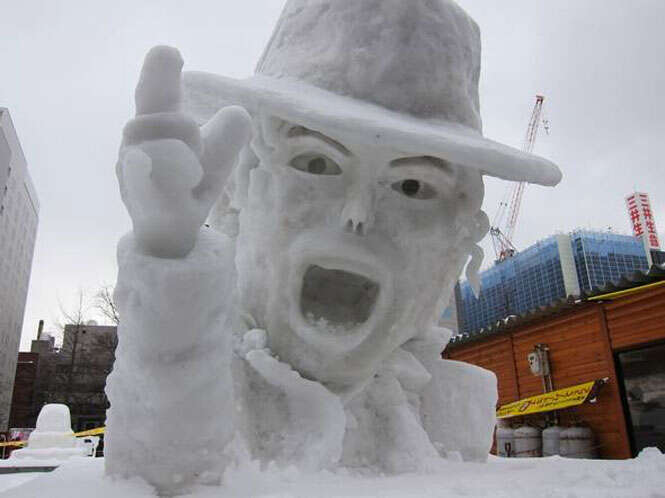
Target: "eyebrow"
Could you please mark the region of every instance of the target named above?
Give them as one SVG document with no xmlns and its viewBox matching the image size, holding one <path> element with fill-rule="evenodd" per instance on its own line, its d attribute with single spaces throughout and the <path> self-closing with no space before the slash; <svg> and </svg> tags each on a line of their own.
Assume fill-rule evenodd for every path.
<svg viewBox="0 0 665 498">
<path fill-rule="evenodd" d="M 449 162 L 443 159 L 431 156 L 416 156 L 414 157 L 408 157 L 396 159 L 390 162 L 390 167 L 396 167 L 426 165 L 434 167 L 445 172 L 450 175 L 456 175 L 456 168 Z"/>
<path fill-rule="evenodd" d="M 410 166 L 430 167 L 446 177 L 448 182 L 456 182 L 459 175 L 459 167 L 452 164 L 450 162 L 443 159 L 431 156 L 417 156 L 413 157 L 409 157 L 396 159 L 390 162 L 389 164 L 391 168 L 407 167 Z"/>
<path fill-rule="evenodd" d="M 287 133 L 287 138 L 291 138 L 310 137 L 315 138 L 338 150 L 342 154 L 349 157 L 352 153 L 344 146 L 340 143 L 329 137 L 319 132 L 314 131 L 301 126 L 293 126 Z"/>
</svg>

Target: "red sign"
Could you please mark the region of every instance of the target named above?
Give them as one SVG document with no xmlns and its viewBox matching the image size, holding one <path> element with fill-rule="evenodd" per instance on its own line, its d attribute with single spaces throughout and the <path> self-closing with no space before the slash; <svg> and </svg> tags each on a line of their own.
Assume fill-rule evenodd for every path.
<svg viewBox="0 0 665 498">
<path fill-rule="evenodd" d="M 641 238 L 649 249 L 660 249 L 660 245 L 655 222 L 648 195 L 645 193 L 636 192 L 626 197 L 626 202 L 630 221 L 633 231 L 634 236 Z"/>
</svg>

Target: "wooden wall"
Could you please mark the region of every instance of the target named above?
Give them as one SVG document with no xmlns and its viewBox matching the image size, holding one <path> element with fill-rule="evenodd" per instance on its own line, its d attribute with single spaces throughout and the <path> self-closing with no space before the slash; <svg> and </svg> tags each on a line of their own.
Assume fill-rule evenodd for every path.
<svg viewBox="0 0 665 498">
<path fill-rule="evenodd" d="M 587 404 L 562 412 L 562 422 L 566 423 L 576 418 L 589 424 L 596 435 L 601 456 L 608 458 L 627 458 L 631 456 L 619 388 L 616 377 L 613 358 L 606 329 L 602 305 L 589 304 L 581 306 L 557 316 L 533 322 L 483 341 L 458 346 L 443 354 L 448 358 L 468 362 L 494 371 L 498 377 L 499 389 L 499 405 L 543 393 L 542 378 L 531 374 L 526 356 L 533 350 L 535 345 L 540 343 L 549 345 L 552 374 L 555 389 L 562 388 L 606 377 L 610 382 L 602 390 L 596 404 Z"/>
<path fill-rule="evenodd" d="M 513 360 L 512 347 L 512 337 L 508 335 L 494 338 L 482 343 L 482 347 L 476 347 L 470 346 L 461 348 L 455 350 L 454 354 L 449 355 L 447 351 L 443 355 L 451 359 L 462 361 L 485 368 L 492 371 L 497 375 L 498 383 L 498 404 L 502 405 L 521 398 Z"/>
<path fill-rule="evenodd" d="M 604 304 L 612 348 L 616 351 L 629 349 L 646 344 L 665 340 L 665 287 L 661 286 Z"/>
</svg>

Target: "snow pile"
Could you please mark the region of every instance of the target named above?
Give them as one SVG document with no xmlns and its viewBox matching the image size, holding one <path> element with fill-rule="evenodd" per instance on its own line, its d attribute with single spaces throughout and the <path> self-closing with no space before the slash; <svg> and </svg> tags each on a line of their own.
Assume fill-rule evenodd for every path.
<svg viewBox="0 0 665 498">
<path fill-rule="evenodd" d="M 435 350 L 431 346 L 425 350 L 430 352 L 430 360 L 425 366 L 433 377 L 432 381 L 427 385 L 422 395 L 422 410 L 423 424 L 435 446 L 444 457 L 456 452 L 466 461 L 485 462 L 493 441 L 486 436 L 494 431 L 495 415 L 494 407 L 497 401 L 497 379 L 493 372 L 458 361 L 441 361 L 438 356 L 431 353 Z"/>
<path fill-rule="evenodd" d="M 635 460 L 613 461 L 568 459 L 557 457 L 530 459 L 507 459 L 491 458 L 487 464 L 444 462 L 439 472 L 424 474 L 408 474 L 390 477 L 371 477 L 356 475 L 347 471 L 331 472 L 303 473 L 291 468 L 280 470 L 273 466 L 261 472 L 258 464 L 247 463 L 229 468 L 224 474 L 224 486 L 200 486 L 185 496 L 193 498 L 312 498 L 355 497 L 410 498 L 529 498 L 538 497 L 561 498 L 659 498 L 665 496 L 665 457 L 656 448 L 643 451 Z M 12 489 L 12 498 L 32 498 L 44 496 L 51 498 L 82 498 L 94 493 L 95 498 L 144 498 L 157 496 L 154 490 L 139 479 L 127 480 L 104 477 L 102 459 L 74 459 L 50 474 L 32 474 L 34 480 Z M 16 485 L 20 479 L 12 475 L 0 475 L 0 490 Z"/>
<path fill-rule="evenodd" d="M 31 432 L 26 448 L 12 451 L 11 459 L 64 459 L 74 456 L 82 456 L 86 449 L 79 446 L 72 430 L 69 408 L 63 404 L 48 404 L 43 406 L 38 416 L 35 430 Z"/>
</svg>

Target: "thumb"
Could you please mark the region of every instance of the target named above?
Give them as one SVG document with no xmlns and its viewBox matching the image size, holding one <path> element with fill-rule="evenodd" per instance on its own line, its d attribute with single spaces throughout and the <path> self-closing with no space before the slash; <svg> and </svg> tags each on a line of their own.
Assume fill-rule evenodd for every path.
<svg viewBox="0 0 665 498">
<path fill-rule="evenodd" d="M 244 108 L 237 106 L 230 106 L 220 110 L 201 129 L 204 146 L 204 153 L 201 161 L 204 172 L 204 176 L 194 192 L 198 197 L 212 195 L 216 197 L 236 163 L 237 158 L 240 152 L 247 144 L 251 137 L 251 117 Z"/>
</svg>

